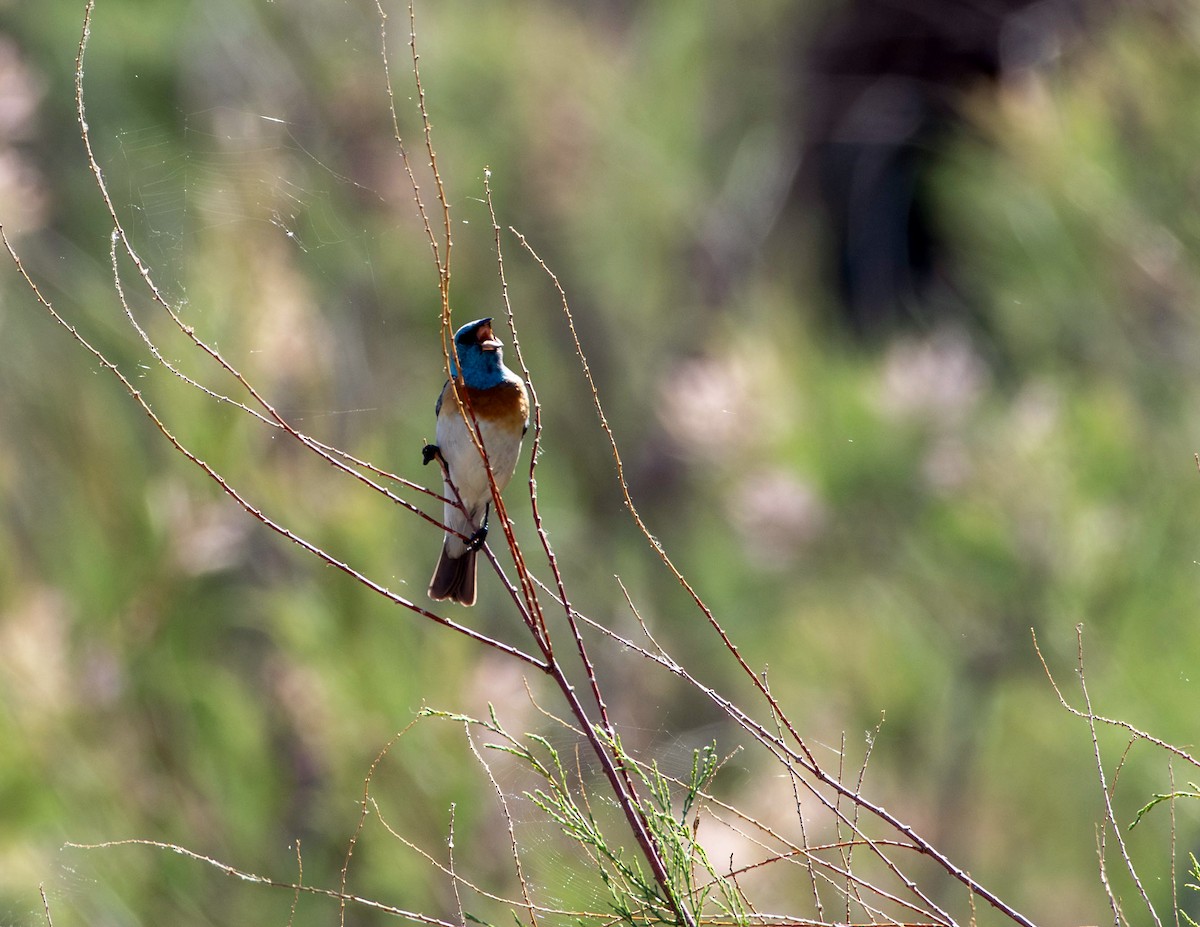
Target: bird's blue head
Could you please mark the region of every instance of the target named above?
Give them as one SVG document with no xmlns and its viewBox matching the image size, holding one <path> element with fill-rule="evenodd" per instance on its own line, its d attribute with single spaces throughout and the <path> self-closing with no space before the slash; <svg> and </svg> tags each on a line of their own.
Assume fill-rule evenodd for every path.
<svg viewBox="0 0 1200 927">
<path fill-rule="evenodd" d="M 497 385 L 504 380 L 504 369 L 502 359 L 502 343 L 494 334 L 490 317 L 467 323 L 455 333 L 454 342 L 458 361 L 451 355 L 451 372 L 456 375 L 461 367 L 463 380 L 470 386 L 483 389 Z"/>
</svg>

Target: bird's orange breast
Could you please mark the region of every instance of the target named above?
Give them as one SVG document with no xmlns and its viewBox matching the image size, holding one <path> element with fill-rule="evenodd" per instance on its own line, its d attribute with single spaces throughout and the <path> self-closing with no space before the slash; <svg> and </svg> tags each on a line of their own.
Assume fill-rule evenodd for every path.
<svg viewBox="0 0 1200 927">
<path fill-rule="evenodd" d="M 480 420 L 518 430 L 523 429 L 528 418 L 529 410 L 528 398 L 522 384 L 505 382 L 493 387 L 482 389 L 464 385 L 460 382 L 457 387 L 460 391 L 465 389 L 470 407 L 476 417 Z M 452 387 L 447 392 L 447 398 L 454 407 L 458 404 L 458 399 Z"/>
</svg>

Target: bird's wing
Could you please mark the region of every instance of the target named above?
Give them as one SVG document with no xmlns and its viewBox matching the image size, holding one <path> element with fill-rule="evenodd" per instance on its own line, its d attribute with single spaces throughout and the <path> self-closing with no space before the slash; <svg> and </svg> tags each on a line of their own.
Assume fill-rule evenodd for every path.
<svg viewBox="0 0 1200 927">
<path fill-rule="evenodd" d="M 439 395 L 435 405 L 435 416 L 440 414 L 440 412 L 445 394 L 450 382 L 448 379 L 443 386 L 443 388 Z"/>
</svg>

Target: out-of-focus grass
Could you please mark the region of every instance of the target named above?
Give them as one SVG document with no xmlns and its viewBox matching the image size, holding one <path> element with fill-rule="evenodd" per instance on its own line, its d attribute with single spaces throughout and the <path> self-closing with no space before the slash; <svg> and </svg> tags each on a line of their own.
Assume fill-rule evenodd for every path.
<svg viewBox="0 0 1200 927">
<path fill-rule="evenodd" d="M 1060 710 L 1031 649 L 1031 627 L 1063 680 L 1071 679 L 1077 622 L 1087 624 L 1089 682 L 1099 710 L 1183 743 L 1194 739 L 1196 487 L 1196 92 L 1195 34 L 1128 14 L 1092 36 L 1057 67 L 971 101 L 966 137 L 944 156 L 937 187 L 967 296 L 984 304 L 996 335 L 984 345 L 953 329 L 860 351 L 814 321 L 823 297 L 809 256 L 778 240 L 715 306 L 693 272 L 697 243 L 738 237 L 768 176 L 786 175 L 792 156 L 781 121 L 794 25 L 784 5 L 655 4 L 621 11 L 502 3 L 418 8 L 422 66 L 455 218 L 454 291 L 460 320 L 500 311 L 481 174 L 490 165 L 501 221 L 527 233 L 565 283 L 645 516 L 807 734 L 861 756 L 863 735 L 887 713 L 867 777 L 869 791 L 938 840 L 970 871 L 1046 922 L 1100 918 L 1093 828 L 1101 808 L 1086 730 Z M 286 916 L 291 899 L 149 849 L 61 850 L 61 844 L 140 836 L 176 842 L 248 869 L 290 879 L 296 838 L 303 839 L 306 881 L 334 886 L 370 760 L 422 703 L 479 714 L 497 701 L 511 730 L 544 723 L 526 702 L 518 669 L 386 605 L 256 526 L 167 446 L 121 391 L 39 311 L 9 272 L 0 291 L 0 499 L 0 913 L 35 923 L 38 883 L 46 881 L 57 923 L 257 922 Z M 88 75 L 91 126 L 122 215 L 183 315 L 311 433 L 415 478 L 440 381 L 435 276 L 389 136 L 373 11 L 269 4 L 143 5 L 102 0 Z M 273 515 L 417 601 L 438 546 L 437 533 L 156 369 L 120 316 L 107 271 L 107 230 L 70 117 L 70 70 L 78 18 L 65 2 L 50 17 L 10 6 L 0 20 L 41 107 L 8 149 L 38 180 L 1 186 L 5 225 L 61 310 L 135 377 L 170 425 Z M 539 493 L 566 576 L 586 613 L 623 630 L 633 626 L 611 576 L 618 572 L 661 635 L 707 679 L 726 678 L 717 646 L 626 519 L 549 282 L 505 239 L 512 295 L 547 424 Z M 505 882 L 505 837 L 457 730 L 426 724 L 397 745 L 376 783 L 402 833 L 435 852 L 456 802 L 461 866 Z M 631 743 L 685 743 L 712 713 L 644 665 L 614 652 L 600 667 Z M 352 889 L 408 908 L 450 909 L 447 884 L 376 826 L 357 849 Z M 1156 900 L 1168 899 L 1165 813 L 1133 834 Z M 403 12 L 394 10 L 393 66 L 404 129 L 430 199 L 406 75 Z M 1160 759 L 1135 750 L 1120 780 L 1131 811 L 1168 782 Z M 728 797 L 769 818 L 774 790 L 751 761 L 731 775 Z M 141 297 L 134 302 L 168 355 L 194 371 L 209 370 Z M 470 619 L 508 640 L 520 637 L 494 581 Z M 522 809 L 536 867 L 552 874 L 563 851 Z M 1189 807 L 1176 820 L 1181 848 L 1196 841 Z M 302 902 L 298 924 L 330 916 L 323 903 Z M 529 538 L 525 505 L 510 505 Z"/>
</svg>

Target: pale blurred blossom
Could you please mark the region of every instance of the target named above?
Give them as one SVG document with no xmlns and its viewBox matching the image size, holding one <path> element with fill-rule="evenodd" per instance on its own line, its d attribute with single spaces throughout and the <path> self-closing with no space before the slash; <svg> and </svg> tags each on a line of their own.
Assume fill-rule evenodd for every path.
<svg viewBox="0 0 1200 927">
<path fill-rule="evenodd" d="M 293 254 L 276 238 L 258 244 L 252 274 L 254 290 L 252 294 L 254 329 L 248 337 L 257 349 L 255 360 L 259 375 L 269 380 L 268 389 L 281 390 L 328 376 L 334 364 L 331 346 L 337 341 L 319 314 L 314 296 L 293 260 Z"/>
<path fill-rule="evenodd" d="M 974 468 L 967 448 L 961 439 L 951 436 L 945 436 L 935 442 L 921 463 L 922 474 L 930 488 L 939 493 L 948 493 L 963 487 L 971 476 Z"/>
<path fill-rule="evenodd" d="M 337 721 L 325 678 L 311 667 L 284 659 L 277 655 L 267 660 L 263 675 L 270 688 L 274 704 L 284 713 L 288 725 L 311 760 L 315 762 L 328 755 Z"/>
<path fill-rule="evenodd" d="M 29 160 L 12 147 L 0 147 L 0 215 L 4 215 L 6 228 L 16 233 L 29 232 L 44 225 L 49 207 L 49 198 L 41 175 Z"/>
<path fill-rule="evenodd" d="M 879 401 L 884 412 L 907 417 L 932 419 L 935 423 L 954 424 L 962 420 L 976 404 L 988 385 L 989 376 L 986 365 L 973 348 L 967 334 L 956 329 L 943 329 L 924 339 L 899 339 L 890 347 L 884 361 Z"/>
<path fill-rule="evenodd" d="M 158 527 L 168 535 L 171 543 L 171 556 L 178 569 L 189 576 L 199 576 L 232 568 L 243 560 L 252 523 L 242 511 L 222 500 L 198 501 L 176 480 L 151 486 L 147 494 L 149 507 L 158 522 Z"/>
<path fill-rule="evenodd" d="M 36 113 L 46 90 L 37 76 L 25 63 L 18 47 L 11 39 L 0 35 L 0 215 L 4 215 L 6 228 L 16 232 L 29 231 L 44 224 L 48 208 L 48 195 L 42 176 L 33 162 L 20 151 L 16 144 L 32 137 L 35 131 Z"/>
<path fill-rule="evenodd" d="M 1010 428 L 1014 450 L 1026 452 L 1035 450 L 1044 444 L 1060 425 L 1062 410 L 1062 398 L 1059 389 L 1048 382 L 1035 382 L 1023 388 L 1013 404 Z"/>
<path fill-rule="evenodd" d="M 80 662 L 77 685 L 79 699 L 92 708 L 114 705 L 123 694 L 125 689 L 125 673 L 118 653 L 109 646 L 96 640 L 90 640 Z"/>
<path fill-rule="evenodd" d="M 33 132 L 36 112 L 45 90 L 35 73 L 26 65 L 17 44 L 8 36 L 0 36 L 0 137 L 7 145 L 14 141 L 27 139 Z"/>
<path fill-rule="evenodd" d="M 469 707 L 491 705 L 507 726 L 514 730 L 528 730 L 536 721 L 537 711 L 531 700 L 523 667 L 516 661 L 504 658 L 487 651 L 478 660 L 474 669 L 465 686 L 464 701 Z"/>
<path fill-rule="evenodd" d="M 760 566 L 771 569 L 783 569 L 793 562 L 800 549 L 817 537 L 828 520 L 827 506 L 814 489 L 791 472 L 780 470 L 758 472 L 742 482 L 731 499 L 733 521 L 751 560 Z"/>
<path fill-rule="evenodd" d="M 722 460 L 754 438 L 761 423 L 752 389 L 753 371 L 739 358 L 720 358 L 704 357 L 685 361 L 669 371 L 661 387 L 658 408 L 663 427 L 685 453 L 713 462 Z"/>
<path fill-rule="evenodd" d="M 73 703 L 73 673 L 69 662 L 68 643 L 69 620 L 67 600 L 58 590 L 43 587 L 35 589 L 0 616 L 0 692 L 5 692 L 9 709 L 25 718 L 31 728 L 36 729 L 40 722 L 65 712 Z"/>
</svg>

